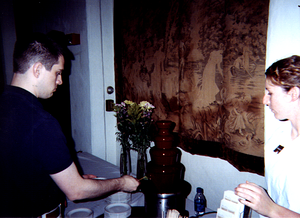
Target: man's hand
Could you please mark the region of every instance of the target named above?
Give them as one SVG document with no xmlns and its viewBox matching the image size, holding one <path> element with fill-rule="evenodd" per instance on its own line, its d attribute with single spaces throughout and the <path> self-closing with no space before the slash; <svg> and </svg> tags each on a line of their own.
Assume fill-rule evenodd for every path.
<svg viewBox="0 0 300 218">
<path fill-rule="evenodd" d="M 134 177 L 127 175 L 123 175 L 125 176 L 120 177 L 121 183 L 121 189 L 122 191 L 129 192 L 136 191 L 138 186 L 139 186 L 140 182 L 136 179 Z"/>
</svg>

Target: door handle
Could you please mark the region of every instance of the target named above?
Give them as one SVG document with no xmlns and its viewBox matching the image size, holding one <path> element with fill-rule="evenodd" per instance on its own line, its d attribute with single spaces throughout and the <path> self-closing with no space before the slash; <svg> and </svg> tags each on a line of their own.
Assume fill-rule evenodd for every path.
<svg viewBox="0 0 300 218">
<path fill-rule="evenodd" d="M 114 100 L 111 99 L 107 99 L 106 102 L 106 111 L 110 112 L 108 111 L 114 111 Z"/>
<path fill-rule="evenodd" d="M 106 111 L 114 111 L 114 100 L 110 99 L 107 99 L 106 102 Z M 108 86 L 107 88 L 107 92 L 108 94 L 112 94 L 114 92 L 114 88 L 112 86 Z"/>
<path fill-rule="evenodd" d="M 114 92 L 114 88 L 112 86 L 108 86 L 107 88 L 107 92 L 108 94 L 112 94 Z"/>
</svg>

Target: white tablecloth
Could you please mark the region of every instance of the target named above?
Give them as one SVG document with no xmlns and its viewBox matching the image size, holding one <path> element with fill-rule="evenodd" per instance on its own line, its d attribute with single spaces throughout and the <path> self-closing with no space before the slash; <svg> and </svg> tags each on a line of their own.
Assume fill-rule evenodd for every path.
<svg viewBox="0 0 300 218">
<path fill-rule="evenodd" d="M 84 174 L 92 174 L 101 177 L 107 178 L 107 179 L 120 177 L 120 172 L 119 167 L 88 153 L 84 152 L 78 154 L 78 160 L 83 170 Z M 104 213 L 104 209 L 107 204 L 104 199 L 100 199 L 96 200 L 86 200 L 77 202 L 67 201 L 67 206 L 65 211 L 65 215 L 71 210 L 77 208 L 88 208 L 94 211 L 94 216 L 95 218 L 99 216 Z M 131 206 L 144 206 L 144 195 L 139 192 L 132 194 Z"/>
</svg>

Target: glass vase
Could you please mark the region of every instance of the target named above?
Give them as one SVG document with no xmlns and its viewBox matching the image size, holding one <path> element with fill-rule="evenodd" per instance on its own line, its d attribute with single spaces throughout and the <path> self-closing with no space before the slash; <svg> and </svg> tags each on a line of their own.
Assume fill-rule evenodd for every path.
<svg viewBox="0 0 300 218">
<path fill-rule="evenodd" d="M 131 163 L 130 148 L 124 148 L 126 149 L 122 149 L 122 153 L 120 155 L 120 174 L 121 176 L 126 175 L 130 175 L 132 171 L 131 167 Z"/>
<path fill-rule="evenodd" d="M 146 150 L 144 149 L 140 149 L 139 151 L 138 149 L 137 165 L 137 177 L 135 178 L 140 179 L 146 176 L 147 172 L 147 157 Z"/>
</svg>

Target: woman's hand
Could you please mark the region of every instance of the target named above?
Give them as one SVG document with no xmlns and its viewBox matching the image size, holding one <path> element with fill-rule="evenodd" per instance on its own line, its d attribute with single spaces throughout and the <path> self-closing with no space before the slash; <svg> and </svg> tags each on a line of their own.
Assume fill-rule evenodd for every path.
<svg viewBox="0 0 300 218">
<path fill-rule="evenodd" d="M 239 186 L 235 188 L 235 194 L 242 198 L 244 198 L 239 201 L 243 204 L 251 208 L 260 214 L 266 216 L 270 216 L 270 212 L 275 210 L 275 209 L 278 205 L 274 203 L 265 190 L 261 187 L 253 183 L 248 182 L 244 183 L 243 183 L 239 185 Z"/>
<path fill-rule="evenodd" d="M 235 189 L 235 194 L 241 197 L 240 202 L 245 205 L 251 208 L 260 214 L 271 218 L 280 218 L 284 217 L 295 218 L 300 218 L 300 214 L 297 213 L 279 205 L 274 202 L 263 188 L 253 183 L 248 182 L 241 184 L 237 187 Z"/>
</svg>

